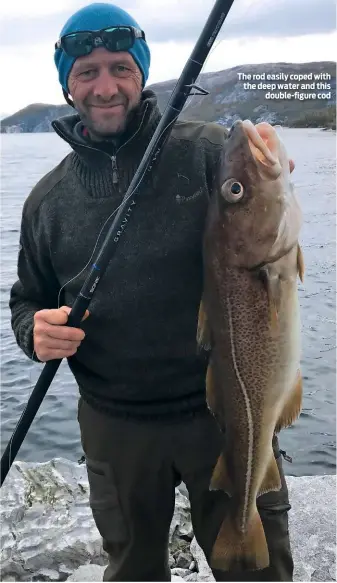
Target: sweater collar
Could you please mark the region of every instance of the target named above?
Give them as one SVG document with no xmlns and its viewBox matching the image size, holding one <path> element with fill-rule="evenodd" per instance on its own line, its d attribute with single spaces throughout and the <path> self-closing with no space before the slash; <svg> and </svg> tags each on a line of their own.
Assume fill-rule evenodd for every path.
<svg viewBox="0 0 337 583">
<path fill-rule="evenodd" d="M 116 147 L 116 155 L 120 148 L 133 149 L 144 151 L 152 137 L 160 120 L 161 116 L 157 102 L 157 98 L 155 94 L 152 90 L 147 89 L 142 92 L 141 101 L 124 133 L 118 142 L 118 145 L 112 141 L 102 142 L 94 142 L 87 136 L 83 132 L 83 127 L 79 114 L 68 115 L 53 121 L 52 126 L 55 131 L 62 139 L 68 143 L 71 147 L 83 160 L 89 166 L 100 167 L 109 163 L 114 149 Z"/>
</svg>

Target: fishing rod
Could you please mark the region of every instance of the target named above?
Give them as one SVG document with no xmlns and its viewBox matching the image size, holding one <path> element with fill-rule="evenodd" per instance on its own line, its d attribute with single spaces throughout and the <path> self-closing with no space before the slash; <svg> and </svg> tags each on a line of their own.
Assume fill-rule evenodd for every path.
<svg viewBox="0 0 337 583">
<path fill-rule="evenodd" d="M 192 52 L 178 80 L 152 138 L 123 199 L 122 203 L 104 240 L 88 275 L 73 305 L 66 325 L 72 327 L 79 327 L 86 310 L 116 248 L 117 244 L 126 228 L 135 205 L 136 192 L 145 174 L 151 171 L 158 158 L 187 99 L 193 95 L 207 95 L 208 91 L 198 87 L 195 83 L 210 50 L 234 1 L 235 0 L 216 0 L 212 10 Z M 22 414 L 1 458 L 1 487 L 5 479 L 55 375 L 63 359 L 56 359 L 47 362 L 44 367 Z M 199 93 L 190 93 L 194 88 Z"/>
</svg>

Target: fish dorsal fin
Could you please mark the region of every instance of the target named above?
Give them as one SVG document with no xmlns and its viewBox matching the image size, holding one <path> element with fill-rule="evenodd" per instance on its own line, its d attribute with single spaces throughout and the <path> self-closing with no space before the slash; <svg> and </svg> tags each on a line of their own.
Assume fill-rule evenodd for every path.
<svg viewBox="0 0 337 583">
<path fill-rule="evenodd" d="M 277 275 L 271 276 L 268 266 L 262 266 L 259 271 L 259 277 L 262 282 L 267 294 L 270 316 L 271 325 L 273 331 L 277 332 L 279 328 L 279 316 L 278 316 L 280 305 L 280 283 L 279 279 Z"/>
<path fill-rule="evenodd" d="M 197 332 L 197 342 L 199 347 L 207 351 L 211 351 L 211 332 L 209 323 L 207 315 L 205 308 L 204 300 L 201 299 L 199 310 Z"/>
<path fill-rule="evenodd" d="M 299 244 L 298 243 L 297 250 L 297 267 L 300 279 L 303 284 L 304 279 L 305 267 L 304 259 L 303 255 L 302 250 Z"/>
</svg>

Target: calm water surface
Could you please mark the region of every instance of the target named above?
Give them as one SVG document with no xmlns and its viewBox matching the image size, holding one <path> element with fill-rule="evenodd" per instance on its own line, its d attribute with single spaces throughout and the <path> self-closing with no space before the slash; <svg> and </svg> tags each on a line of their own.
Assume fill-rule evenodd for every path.
<svg viewBox="0 0 337 583">
<path fill-rule="evenodd" d="M 306 265 L 305 284 L 299 284 L 299 289 L 302 317 L 304 396 L 303 411 L 295 426 L 281 432 L 280 444 L 293 458 L 293 464 L 284 462 L 285 472 L 290 475 L 330 474 L 336 472 L 335 365 L 336 330 L 335 325 L 335 227 L 336 212 L 335 187 L 336 134 L 315 129 L 284 129 L 280 132 L 291 156 L 296 164 L 293 177 L 304 213 L 304 226 L 300 237 Z M 8 302 L 10 288 L 16 278 L 17 256 L 22 206 L 32 187 L 68 153 L 69 148 L 58 136 L 52 134 L 10 134 L 1 136 L 2 161 L 1 194 L 2 216 L 1 245 L 1 453 L 4 450 L 43 367 L 30 361 L 17 346 L 11 329 Z M 82 454 L 76 417 L 77 401 L 77 387 L 67 365 L 63 362 L 43 402 L 18 455 L 18 459 L 33 461 L 46 461 L 56 456 L 77 460 Z"/>
</svg>

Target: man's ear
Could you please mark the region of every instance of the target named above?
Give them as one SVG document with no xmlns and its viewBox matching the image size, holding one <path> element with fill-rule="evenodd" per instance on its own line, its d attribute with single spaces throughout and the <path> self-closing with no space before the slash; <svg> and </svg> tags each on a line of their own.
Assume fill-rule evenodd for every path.
<svg viewBox="0 0 337 583">
<path fill-rule="evenodd" d="M 62 88 L 63 95 L 65 100 L 68 104 L 69 105 L 75 109 L 75 107 L 73 102 L 70 98 L 70 95 Z"/>
</svg>

